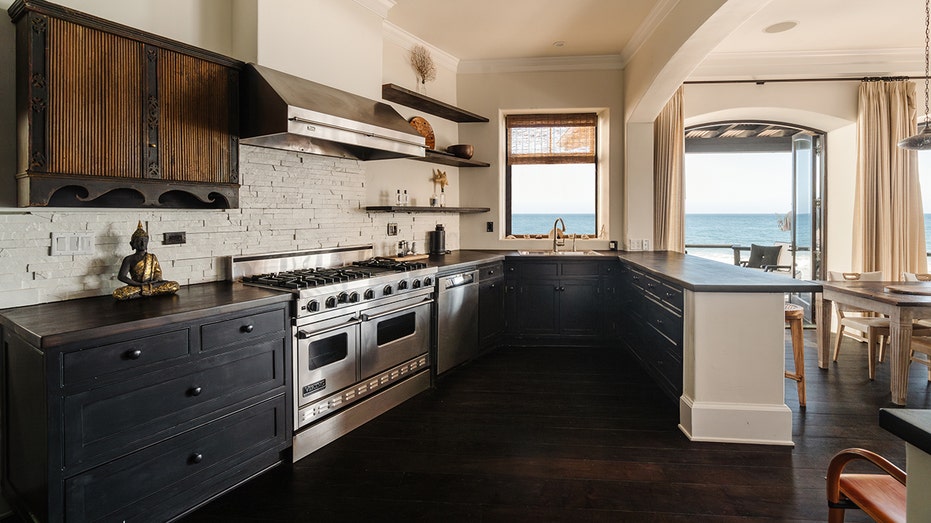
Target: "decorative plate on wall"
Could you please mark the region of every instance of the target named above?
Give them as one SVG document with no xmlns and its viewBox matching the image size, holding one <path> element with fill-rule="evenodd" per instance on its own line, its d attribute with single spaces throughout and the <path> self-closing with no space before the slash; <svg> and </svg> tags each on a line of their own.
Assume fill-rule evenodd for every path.
<svg viewBox="0 0 931 523">
<path fill-rule="evenodd" d="M 419 116 L 414 116 L 409 121 L 410 125 L 422 136 L 425 138 L 426 146 L 428 149 L 435 150 L 435 137 L 433 129 L 430 123 L 425 119 Z"/>
</svg>

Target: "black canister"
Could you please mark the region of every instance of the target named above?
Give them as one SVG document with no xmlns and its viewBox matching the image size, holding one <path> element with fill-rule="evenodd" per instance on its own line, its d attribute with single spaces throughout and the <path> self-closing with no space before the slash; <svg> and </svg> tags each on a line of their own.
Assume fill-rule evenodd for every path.
<svg viewBox="0 0 931 523">
<path fill-rule="evenodd" d="M 429 232 L 430 236 L 429 241 L 430 254 L 446 254 L 445 237 L 445 229 L 443 224 L 437 224 L 434 231 Z"/>
</svg>

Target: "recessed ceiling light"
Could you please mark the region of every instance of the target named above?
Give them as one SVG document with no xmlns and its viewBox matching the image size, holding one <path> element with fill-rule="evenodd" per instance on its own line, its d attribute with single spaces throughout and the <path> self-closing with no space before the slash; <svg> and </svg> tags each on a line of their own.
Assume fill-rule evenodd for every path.
<svg viewBox="0 0 931 523">
<path fill-rule="evenodd" d="M 565 46 L 566 44 L 566 42 L 561 40 L 560 41 L 556 41 L 551 44 L 555 47 L 560 48 Z"/>
<path fill-rule="evenodd" d="M 788 31 L 794 28 L 798 25 L 798 21 L 784 21 L 769 26 L 764 29 L 764 33 L 779 33 L 783 32 Z"/>
</svg>

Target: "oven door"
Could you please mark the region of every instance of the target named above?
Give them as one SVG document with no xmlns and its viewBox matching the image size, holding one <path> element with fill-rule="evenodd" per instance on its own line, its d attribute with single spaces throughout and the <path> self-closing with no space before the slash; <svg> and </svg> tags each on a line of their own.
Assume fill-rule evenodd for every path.
<svg viewBox="0 0 931 523">
<path fill-rule="evenodd" d="M 296 339 L 297 399 L 296 403 L 299 407 L 317 399 L 334 393 L 357 382 L 357 368 L 361 320 L 355 316 L 342 316 L 327 321 L 312 323 L 297 327 Z"/>
<path fill-rule="evenodd" d="M 431 316 L 433 299 L 427 294 L 370 309 L 362 317 L 362 336 L 360 360 L 362 379 L 367 378 L 382 371 L 405 362 L 429 351 L 431 339 Z"/>
</svg>

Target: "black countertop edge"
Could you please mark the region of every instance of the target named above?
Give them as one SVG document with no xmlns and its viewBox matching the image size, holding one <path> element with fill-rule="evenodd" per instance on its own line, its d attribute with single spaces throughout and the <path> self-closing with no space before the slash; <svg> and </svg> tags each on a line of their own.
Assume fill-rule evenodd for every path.
<svg viewBox="0 0 931 523">
<path fill-rule="evenodd" d="M 931 454 L 931 410 L 922 409 L 881 408 L 879 414 L 879 426 L 897 436 L 906 442 L 920 449 L 926 453 Z"/>
</svg>

